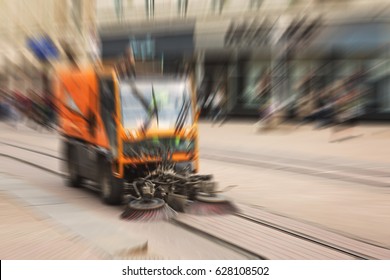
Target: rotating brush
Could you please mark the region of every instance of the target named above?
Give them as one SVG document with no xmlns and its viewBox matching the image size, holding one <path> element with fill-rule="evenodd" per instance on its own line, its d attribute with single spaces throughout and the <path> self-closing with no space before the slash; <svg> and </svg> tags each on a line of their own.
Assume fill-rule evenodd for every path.
<svg viewBox="0 0 390 280">
<path fill-rule="evenodd" d="M 209 203 L 198 201 L 194 201 L 185 209 L 185 213 L 189 214 L 202 216 L 213 215 L 223 215 L 236 213 L 238 211 L 236 207 L 231 203 L 227 201 L 223 202 L 213 203 Z"/>
<path fill-rule="evenodd" d="M 196 195 L 196 200 L 192 201 L 184 210 L 185 213 L 196 215 L 219 215 L 232 214 L 238 212 L 237 207 L 231 202 L 226 199 L 223 196 L 212 194 L 213 195 L 207 194 Z"/>
<path fill-rule="evenodd" d="M 141 222 L 158 221 L 168 220 L 176 216 L 176 212 L 170 207 L 161 199 L 155 198 L 151 200 L 133 200 L 128 203 L 126 208 L 122 214 L 121 213 L 121 218 L 125 220 L 137 221 Z"/>
</svg>

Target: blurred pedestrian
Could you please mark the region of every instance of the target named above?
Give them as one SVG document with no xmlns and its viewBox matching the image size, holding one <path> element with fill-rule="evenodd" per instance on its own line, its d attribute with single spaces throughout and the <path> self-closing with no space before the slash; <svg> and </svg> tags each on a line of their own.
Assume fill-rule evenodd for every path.
<svg viewBox="0 0 390 280">
<path fill-rule="evenodd" d="M 343 86 L 344 91 L 338 97 L 336 104 L 335 124 L 331 133 L 329 142 L 337 142 L 342 141 L 360 136 L 353 133 L 357 125 L 358 119 L 364 112 L 363 102 L 362 98 L 362 94 L 359 90 L 349 83 L 348 83 Z"/>
<path fill-rule="evenodd" d="M 296 114 L 299 122 L 296 128 L 297 128 L 313 120 L 312 115 L 314 111 L 314 99 L 310 93 L 299 98 L 297 104 L 296 103 L 297 112 Z"/>
<path fill-rule="evenodd" d="M 135 63 L 135 59 L 132 47 L 130 46 L 128 46 L 125 51 L 124 58 L 125 70 L 127 77 L 135 77 L 136 75 Z"/>
<path fill-rule="evenodd" d="M 319 96 L 317 100 L 317 109 L 315 112 L 316 128 L 325 128 L 332 124 L 334 115 L 334 101 L 325 89 L 324 91 L 320 91 Z"/>
<path fill-rule="evenodd" d="M 17 129 L 20 117 L 19 119 L 19 112 L 17 107 L 17 103 L 13 95 L 8 95 L 5 100 L 5 104 L 7 115 L 7 117 L 6 118 L 11 126 Z"/>
<path fill-rule="evenodd" d="M 262 120 L 263 124 L 263 129 L 273 129 L 277 127 L 281 121 L 281 116 L 282 112 L 278 105 L 279 105 L 277 101 L 272 98 L 269 98 L 268 105 L 266 110 L 265 115 Z"/>
<path fill-rule="evenodd" d="M 221 125 L 222 124 L 226 117 L 226 102 L 227 104 L 225 86 L 221 83 L 217 88 L 214 94 L 215 95 L 210 96 L 207 102 L 206 101 L 207 106 L 210 106 L 210 118 L 213 124 L 214 124 L 219 121 L 221 121 Z"/>
<path fill-rule="evenodd" d="M 55 128 L 56 124 L 56 108 L 54 100 L 54 98 L 50 92 L 46 92 L 43 99 L 44 113 L 44 126 L 48 129 L 50 130 Z"/>
<path fill-rule="evenodd" d="M 27 124 L 32 121 L 33 121 L 33 99 L 34 93 L 32 89 L 29 89 L 27 92 L 27 96 L 25 97 L 24 108 L 25 123 Z"/>
<path fill-rule="evenodd" d="M 33 125 L 32 128 L 37 130 L 38 128 L 42 128 L 45 124 L 45 118 L 46 114 L 44 101 L 40 95 L 34 91 L 32 91 L 32 95 L 31 100 L 32 101 L 31 108 L 31 117 L 30 119 Z"/>
<path fill-rule="evenodd" d="M 260 120 L 263 118 L 266 113 L 267 107 L 268 102 L 271 96 L 271 71 L 269 70 L 265 70 L 261 76 L 257 86 L 256 89 L 256 98 L 259 99 L 259 107 L 258 111 Z"/>
<path fill-rule="evenodd" d="M 295 84 L 295 90 L 299 92 L 300 96 L 297 106 L 297 115 L 299 122 L 297 128 L 303 125 L 316 119 L 317 114 L 316 113 L 316 100 L 314 97 L 316 93 L 311 86 L 314 75 L 314 71 L 310 71 L 301 79 Z"/>
<path fill-rule="evenodd" d="M 6 102 L 5 93 L 2 89 L 0 92 L 0 120 L 6 120 L 8 114 L 6 106 Z"/>
</svg>

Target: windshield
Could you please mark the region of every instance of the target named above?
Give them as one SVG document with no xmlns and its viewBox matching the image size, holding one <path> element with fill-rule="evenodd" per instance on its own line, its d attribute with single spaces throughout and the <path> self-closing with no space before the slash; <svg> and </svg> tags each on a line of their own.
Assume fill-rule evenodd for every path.
<svg viewBox="0 0 390 280">
<path fill-rule="evenodd" d="M 178 119 L 181 119 L 184 112 L 184 126 L 191 125 L 193 121 L 192 112 L 192 106 L 185 106 L 191 103 L 191 99 L 190 92 L 186 83 L 182 82 L 167 82 L 157 81 L 153 82 L 149 81 L 144 81 L 135 83 L 137 90 L 141 96 L 140 97 L 133 93 L 132 88 L 129 82 L 122 82 L 120 88 L 122 111 L 122 121 L 125 128 L 134 129 L 139 129 L 148 122 L 150 126 L 157 126 L 161 129 L 174 129 Z"/>
</svg>

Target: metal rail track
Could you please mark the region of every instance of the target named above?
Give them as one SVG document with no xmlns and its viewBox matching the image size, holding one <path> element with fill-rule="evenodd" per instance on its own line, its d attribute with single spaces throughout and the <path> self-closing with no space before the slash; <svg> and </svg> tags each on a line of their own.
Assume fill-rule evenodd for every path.
<svg viewBox="0 0 390 280">
<path fill-rule="evenodd" d="M 227 248 L 240 254 L 247 257 L 248 259 L 252 259 L 267 260 L 267 258 L 263 255 L 257 252 L 254 252 L 246 248 L 244 248 L 232 242 L 225 240 L 205 231 L 201 229 L 187 224 L 175 218 L 171 219 L 170 223 L 176 226 L 184 229 L 188 231 L 196 234 L 202 236 L 207 239 L 222 245 Z"/>
<path fill-rule="evenodd" d="M 0 145 L 1 144 L 12 147 L 24 150 L 35 153 L 47 156 L 48 157 L 56 158 L 57 159 L 63 161 L 64 159 L 54 155 L 39 151 L 31 149 L 32 148 L 23 147 L 18 145 L 7 143 L 9 142 L 0 141 Z"/>
<path fill-rule="evenodd" d="M 293 164 L 301 166 L 316 167 L 325 169 L 331 167 L 340 170 L 360 175 L 375 176 L 390 177 L 390 171 L 386 172 L 381 170 L 377 170 L 369 169 L 353 166 L 349 164 L 345 164 L 325 162 L 321 161 L 321 159 L 315 160 L 303 159 L 283 156 L 266 154 L 258 153 L 255 154 L 243 151 L 229 150 L 229 155 L 235 155 L 240 157 L 244 157 L 250 159 L 264 159 L 281 164 Z M 216 151 L 223 155 L 228 150 L 214 149 L 206 148 L 205 150 L 213 151 L 215 154 L 215 150 Z"/>
<path fill-rule="evenodd" d="M 276 225 L 270 226 L 255 219 L 245 217 L 238 215 L 226 215 L 222 217 L 190 216 L 184 214 L 174 219 L 174 223 L 195 233 L 205 235 L 214 239 L 221 240 L 226 243 L 255 256 L 260 259 L 356 259 L 360 260 L 373 259 L 368 256 L 330 244 L 323 242 L 317 241 L 313 238 L 298 234 L 293 234 Z"/>
<path fill-rule="evenodd" d="M 390 181 L 386 182 L 377 180 L 372 176 L 366 176 L 365 178 L 357 177 L 359 174 L 354 175 L 352 174 L 349 175 L 343 174 L 338 171 L 334 172 L 329 170 L 314 169 L 308 166 L 278 163 L 277 162 L 254 159 L 242 158 L 234 157 L 226 155 L 217 155 L 202 155 L 201 158 L 214 161 L 231 163 L 236 164 L 274 170 L 283 171 L 299 174 L 329 179 L 342 181 L 352 183 L 356 183 L 376 187 L 390 187 Z"/>
<path fill-rule="evenodd" d="M 235 151 L 232 154 L 241 155 L 244 157 L 237 157 L 220 153 L 222 154 L 214 154 L 202 155 L 201 157 L 207 160 L 232 163 L 237 164 L 262 168 L 289 172 L 335 180 L 353 183 L 357 183 L 369 186 L 382 187 L 390 187 L 390 183 L 377 180 L 375 180 L 375 176 L 389 177 L 390 181 L 390 172 L 373 171 L 361 168 L 357 168 L 350 166 L 338 165 L 322 164 L 315 161 L 304 160 L 288 158 L 275 157 L 267 155 L 265 157 L 269 160 L 263 160 L 256 158 L 248 158 L 249 154 Z M 40 154 L 63 161 L 63 159 L 54 155 L 35 150 L 25 147 L 0 141 L 1 144 Z M 322 168 L 331 166 L 335 168 L 335 167 L 352 173 L 346 175 L 339 172 L 332 172 Z M 368 176 L 367 178 L 363 178 L 353 177 L 354 173 L 357 176 L 364 174 Z M 283 163 L 277 161 L 282 159 L 288 161 Z M 321 168 L 319 169 L 312 169 L 313 165 Z M 263 156 L 259 154 L 259 158 Z M 305 163 L 303 164 L 298 164 L 296 163 Z"/>
<path fill-rule="evenodd" d="M 250 224 L 257 224 L 296 238 L 302 240 L 313 243 L 328 249 L 333 250 L 351 257 L 355 259 L 374 259 L 368 255 L 357 252 L 319 239 L 287 228 L 281 225 L 278 225 L 262 219 L 241 213 L 234 214 L 234 216 L 246 221 Z M 267 257 L 260 253 L 241 246 L 223 238 L 213 235 L 213 233 L 208 232 L 201 228 L 184 223 L 178 219 L 174 219 L 170 222 L 177 226 L 179 226 L 220 244 L 245 256 L 252 259 L 267 259 Z M 55 171 L 35 163 L 6 154 L 0 153 L 0 156 L 4 156 L 35 167 L 59 176 L 64 176 L 64 174 Z M 0 141 L 0 143 L 6 145 L 10 146 L 38 154 L 44 156 L 54 158 L 58 160 L 64 160 L 59 157 L 54 155 L 24 147 Z"/>
<path fill-rule="evenodd" d="M 306 241 L 312 242 L 339 252 L 344 254 L 349 255 L 357 259 L 365 260 L 374 259 L 367 255 L 336 245 L 302 233 L 289 229 L 286 227 L 272 223 L 268 221 L 240 213 L 234 214 L 243 219 L 250 221 L 254 223 L 259 224 L 287 234 L 303 240 L 308 240 Z"/>
</svg>

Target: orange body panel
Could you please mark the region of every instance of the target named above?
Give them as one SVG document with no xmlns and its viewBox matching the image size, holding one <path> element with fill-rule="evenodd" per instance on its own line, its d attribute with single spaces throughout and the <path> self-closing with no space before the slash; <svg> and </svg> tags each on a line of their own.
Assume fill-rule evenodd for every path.
<svg viewBox="0 0 390 280">
<path fill-rule="evenodd" d="M 99 113 L 99 109 L 98 76 L 93 68 L 81 69 L 70 68 L 57 71 L 56 92 L 57 108 L 59 109 L 60 131 L 63 135 L 76 138 L 92 144 L 107 148 L 109 148 L 107 135 L 105 134 L 103 123 Z M 92 116 L 95 118 L 95 125 L 91 127 Z"/>
<path fill-rule="evenodd" d="M 182 138 L 193 139 L 195 143 L 195 149 L 193 154 L 177 153 L 173 155 L 173 160 L 178 162 L 183 161 L 193 161 L 196 173 L 199 169 L 198 142 L 198 127 L 196 122 L 190 127 L 184 127 L 179 133 L 172 130 L 149 129 L 145 136 L 139 132 L 130 134 L 122 125 L 121 115 L 121 108 L 119 92 L 119 84 L 114 71 L 108 70 L 104 72 L 89 68 L 80 69 L 76 68 L 58 69 L 54 86 L 57 99 L 57 107 L 59 110 L 59 115 L 60 133 L 67 137 L 75 138 L 95 146 L 110 149 L 109 141 L 101 115 L 100 100 L 99 78 L 112 79 L 114 86 L 113 92 L 116 105 L 116 112 L 114 117 L 117 130 L 117 140 L 118 146 L 115 160 L 117 164 L 112 165 L 119 169 L 113 170 L 114 176 L 123 178 L 124 174 L 124 166 L 155 162 L 160 159 L 154 158 L 138 158 L 136 159 L 126 158 L 123 153 L 123 142 L 141 141 L 145 139 L 156 137 L 170 137 L 179 136 Z M 196 99 L 193 80 L 191 83 L 193 112 L 195 112 Z"/>
</svg>

